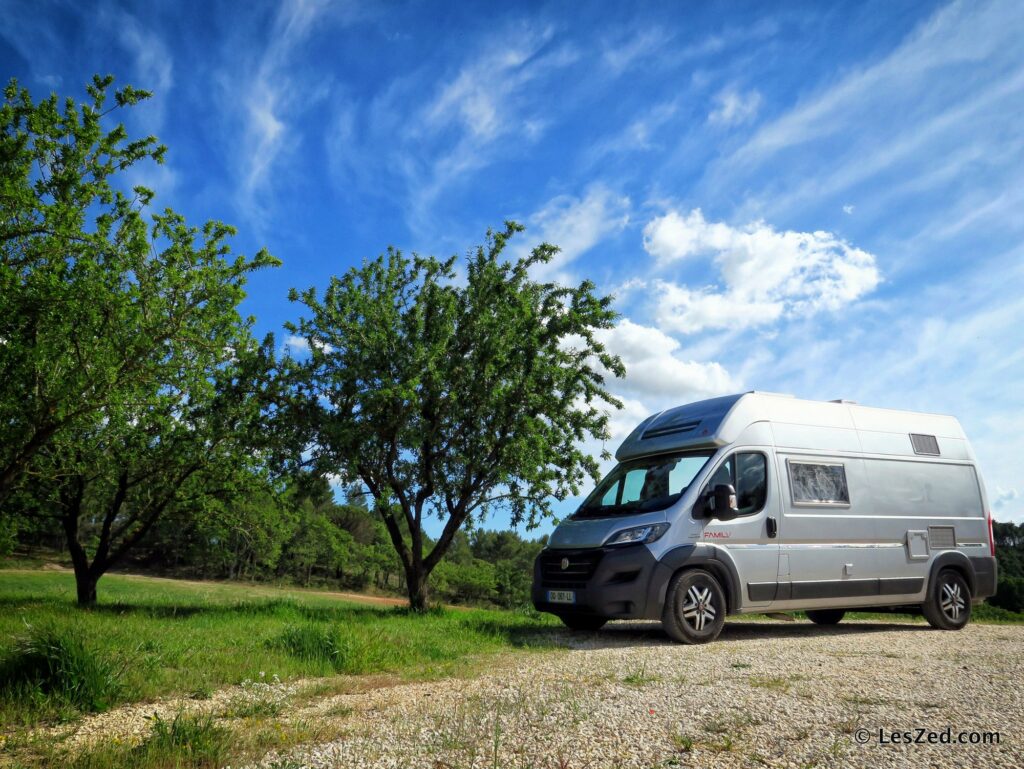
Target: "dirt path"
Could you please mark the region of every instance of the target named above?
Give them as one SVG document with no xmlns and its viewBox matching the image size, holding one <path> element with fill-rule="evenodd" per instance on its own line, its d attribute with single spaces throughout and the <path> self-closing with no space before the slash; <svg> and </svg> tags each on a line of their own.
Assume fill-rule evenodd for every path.
<svg viewBox="0 0 1024 769">
<path fill-rule="evenodd" d="M 164 577 L 127 572 L 115 571 L 108 575 L 135 581 L 156 582 L 166 582 L 173 585 L 189 585 L 201 588 L 218 588 L 237 589 L 244 592 L 246 598 L 255 595 L 263 597 L 280 597 L 284 594 L 293 593 L 305 595 L 333 597 L 357 603 L 390 606 L 408 606 L 408 601 L 402 598 L 336 591 L 330 591 L 290 586 L 277 586 L 233 581 L 180 579 L 176 577 Z M 33 574 L 42 571 L 72 573 L 72 570 L 58 564 L 49 563 L 40 568 L 28 569 L 18 568 L 4 569 L 6 573 L 23 574 Z M 446 608 L 464 610 L 468 607 L 446 605 Z"/>
</svg>

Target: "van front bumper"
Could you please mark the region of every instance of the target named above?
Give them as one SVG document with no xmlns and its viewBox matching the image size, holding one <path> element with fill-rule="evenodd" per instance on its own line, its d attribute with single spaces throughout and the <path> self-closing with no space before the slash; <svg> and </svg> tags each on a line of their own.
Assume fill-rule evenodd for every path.
<svg viewBox="0 0 1024 769">
<path fill-rule="evenodd" d="M 611 619 L 639 619 L 648 617 L 648 589 L 657 561 L 646 546 L 639 544 L 622 547 L 575 549 L 544 549 L 535 560 L 532 593 L 533 606 L 538 610 L 559 615 L 582 615 L 599 616 Z M 549 591 L 572 592 L 574 599 L 573 603 L 549 602 Z"/>
</svg>

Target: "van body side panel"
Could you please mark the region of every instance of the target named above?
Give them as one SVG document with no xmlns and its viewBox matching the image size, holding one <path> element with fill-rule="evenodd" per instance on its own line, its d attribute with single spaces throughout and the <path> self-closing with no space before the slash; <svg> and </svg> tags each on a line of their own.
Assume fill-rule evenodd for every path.
<svg viewBox="0 0 1024 769">
<path fill-rule="evenodd" d="M 824 439 L 810 440 L 807 434 L 794 434 L 784 429 L 778 443 L 814 445 L 814 453 L 794 448 L 778 448 L 778 460 L 784 486 L 782 521 L 780 527 L 780 554 L 788 558 L 789 578 L 780 580 L 777 608 L 862 605 L 866 601 L 878 601 L 878 540 L 869 497 L 864 493 L 865 481 L 864 461 L 858 457 L 840 454 L 851 449 L 856 443 L 856 434 L 850 431 Z M 794 492 L 793 478 L 798 469 L 793 466 L 840 468 L 845 477 L 849 501 L 817 504 L 801 500 Z"/>
<path fill-rule="evenodd" d="M 988 531 L 975 468 L 971 464 L 909 459 L 870 458 L 865 460 L 879 543 L 879 577 L 893 579 L 922 579 L 919 590 L 901 595 L 906 600 L 923 600 L 932 564 L 937 556 L 945 552 L 959 552 L 966 556 L 988 556 Z"/>
</svg>

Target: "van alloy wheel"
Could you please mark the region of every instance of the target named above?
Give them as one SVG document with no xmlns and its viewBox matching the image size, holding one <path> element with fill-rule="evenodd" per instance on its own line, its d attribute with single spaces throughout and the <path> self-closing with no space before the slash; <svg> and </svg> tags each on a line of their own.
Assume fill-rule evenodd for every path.
<svg viewBox="0 0 1024 769">
<path fill-rule="evenodd" d="M 929 624 L 938 629 L 957 630 L 965 626 L 970 619 L 972 606 L 970 590 L 963 576 L 957 571 L 950 569 L 943 569 L 929 588 L 927 599 L 922 606 L 922 612 Z"/>
<path fill-rule="evenodd" d="M 693 585 L 687 592 L 687 603 L 684 604 L 682 613 L 683 621 L 690 625 L 695 631 L 702 631 L 706 625 L 714 622 L 717 612 L 712 599 L 710 586 Z"/>
<path fill-rule="evenodd" d="M 954 581 L 941 584 L 941 600 L 940 604 L 943 611 L 950 620 L 955 622 L 958 621 L 961 613 L 965 607 L 965 602 L 961 592 L 960 585 Z"/>
<path fill-rule="evenodd" d="M 717 638 L 724 624 L 727 605 L 725 593 L 719 582 L 710 572 L 698 568 L 677 573 L 668 584 L 661 622 L 669 636 L 678 641 L 692 644 L 708 642 Z"/>
</svg>

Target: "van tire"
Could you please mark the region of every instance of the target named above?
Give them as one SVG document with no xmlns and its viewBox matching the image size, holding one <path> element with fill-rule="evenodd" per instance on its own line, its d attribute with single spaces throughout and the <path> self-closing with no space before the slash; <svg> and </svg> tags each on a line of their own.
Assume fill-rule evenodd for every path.
<svg viewBox="0 0 1024 769">
<path fill-rule="evenodd" d="M 662 623 L 668 635 L 676 641 L 691 644 L 705 643 L 718 638 L 724 624 L 727 606 L 725 593 L 717 579 L 707 571 L 698 568 L 677 573 L 669 583 L 662 615 Z"/>
<path fill-rule="evenodd" d="M 943 569 L 929 587 L 928 595 L 922 606 L 922 613 L 932 627 L 944 630 L 960 630 L 967 624 L 971 616 L 972 598 L 969 586 L 963 576 L 953 569 Z"/>
<path fill-rule="evenodd" d="M 559 615 L 559 619 L 572 631 L 597 631 L 606 624 L 607 620 L 603 617 L 588 615 Z"/>
<path fill-rule="evenodd" d="M 818 610 L 806 610 L 805 614 L 809 620 L 816 624 L 825 626 L 838 624 L 842 620 L 845 615 L 845 610 L 839 609 L 820 609 Z"/>
</svg>

